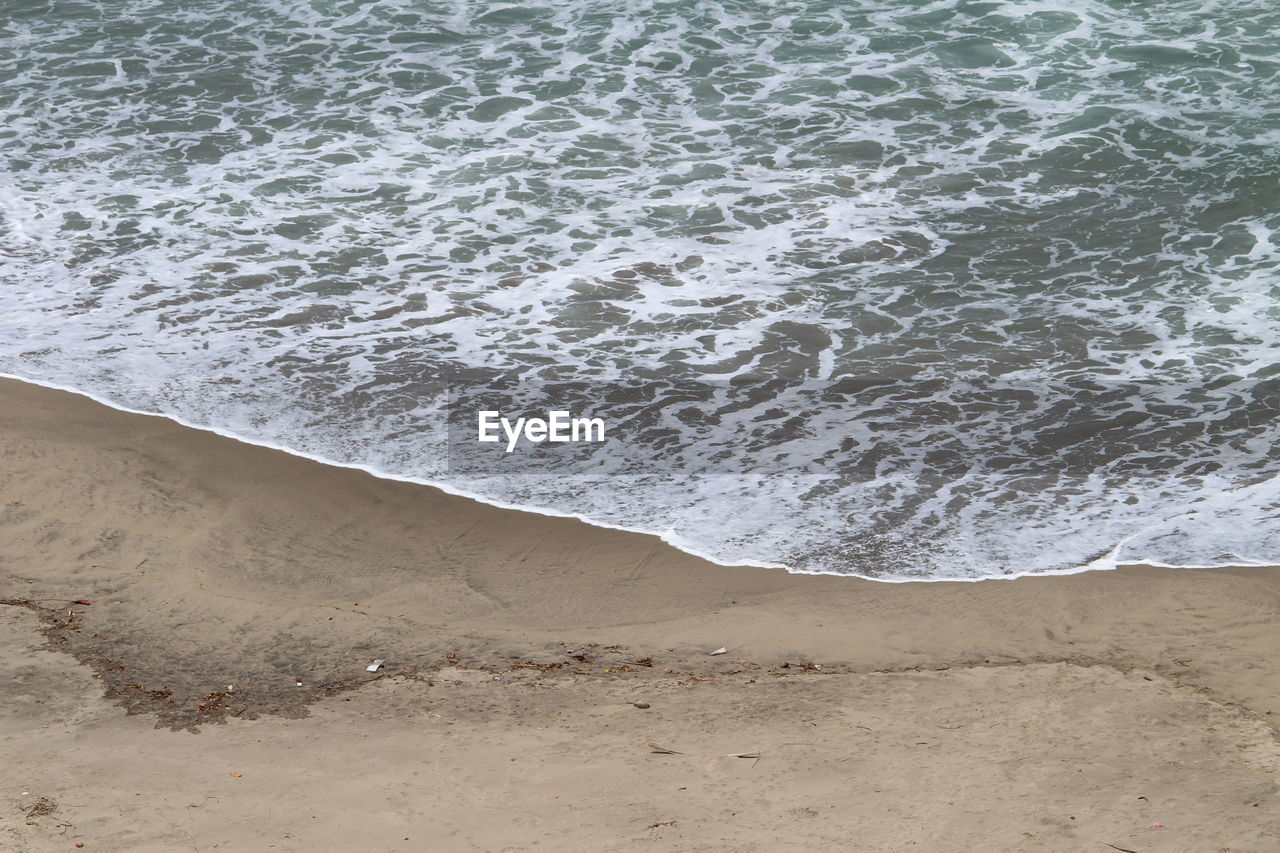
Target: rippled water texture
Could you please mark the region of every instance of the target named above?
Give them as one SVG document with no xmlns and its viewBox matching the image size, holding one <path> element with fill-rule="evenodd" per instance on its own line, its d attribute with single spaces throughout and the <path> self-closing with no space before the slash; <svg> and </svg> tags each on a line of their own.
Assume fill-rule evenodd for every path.
<svg viewBox="0 0 1280 853">
<path fill-rule="evenodd" d="M 302 452 L 517 504 L 655 531 L 710 557 L 884 576 L 972 576 L 1074 568 L 1124 543 L 1119 556 L 1183 564 L 1280 559 L 1276 474 L 1280 163 L 1280 9 L 1270 2 L 563 2 L 551 4 L 153 0 L 10 2 L 0 21 L 0 369 Z M 450 471 L 441 409 L 446 376 L 470 382 L 583 380 L 648 387 L 665 423 L 598 394 L 598 407 L 653 457 L 622 474 L 605 464 L 558 478 L 505 469 Z M 679 392 L 679 382 L 706 383 L 707 395 Z"/>
</svg>

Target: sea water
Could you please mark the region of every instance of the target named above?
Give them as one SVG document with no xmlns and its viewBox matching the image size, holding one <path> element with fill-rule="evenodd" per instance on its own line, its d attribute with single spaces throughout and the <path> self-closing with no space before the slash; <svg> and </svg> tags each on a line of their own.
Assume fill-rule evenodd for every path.
<svg viewBox="0 0 1280 853">
<path fill-rule="evenodd" d="M 710 559 L 887 578 L 973 578 L 1147 561 L 1187 565 L 1280 561 L 1277 417 L 1280 413 L 1280 8 L 1271 2 L 716 0 L 522 3 L 404 0 L 6 0 L 0 21 L 0 371 L 302 454 L 516 506 L 654 533 Z M 518 388 L 606 421 L 621 448 L 553 469 L 457 456 L 466 433 L 449 427 L 449 413 L 497 388 Z"/>
</svg>

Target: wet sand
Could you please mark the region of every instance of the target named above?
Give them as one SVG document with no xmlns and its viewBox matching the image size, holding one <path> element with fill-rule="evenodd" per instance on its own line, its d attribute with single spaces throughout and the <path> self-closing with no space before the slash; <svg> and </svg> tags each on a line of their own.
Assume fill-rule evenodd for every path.
<svg viewBox="0 0 1280 853">
<path fill-rule="evenodd" d="M 0 379 L 0 685 L 0 850 L 185 850 L 763 850 L 1275 851 L 1280 848 L 1280 752 L 1271 713 L 1280 709 L 1280 568 L 1174 570 L 1140 567 L 1067 576 L 970 583 L 891 584 L 708 564 L 649 537 L 502 509 L 233 441 L 154 418 L 117 412 L 77 396 Z"/>
</svg>

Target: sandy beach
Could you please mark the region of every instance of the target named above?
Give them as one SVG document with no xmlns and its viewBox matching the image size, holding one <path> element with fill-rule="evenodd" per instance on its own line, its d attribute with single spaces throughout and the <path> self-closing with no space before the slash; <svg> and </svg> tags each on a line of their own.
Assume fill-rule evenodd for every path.
<svg viewBox="0 0 1280 853">
<path fill-rule="evenodd" d="M 649 537 L 494 507 L 236 442 L 157 418 L 116 412 L 82 397 L 5 380 L 0 390 L 0 710 L 0 849 L 18 851 L 582 851 L 1274 851 L 1280 849 L 1280 756 L 1274 712 L 1280 711 L 1280 568 L 1178 570 L 1147 568 L 1001 581 L 894 584 L 706 563 Z"/>
</svg>

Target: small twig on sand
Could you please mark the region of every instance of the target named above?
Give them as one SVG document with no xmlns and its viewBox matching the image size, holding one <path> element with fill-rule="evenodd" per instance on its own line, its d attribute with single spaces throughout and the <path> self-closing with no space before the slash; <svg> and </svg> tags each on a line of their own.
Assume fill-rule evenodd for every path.
<svg viewBox="0 0 1280 853">
<path fill-rule="evenodd" d="M 1137 851 L 1132 850 L 1108 843 L 1105 845 L 1114 849 L 1114 850 L 1121 851 L 1121 853 L 1137 853 Z"/>
<path fill-rule="evenodd" d="M 683 753 L 670 749 L 661 746 L 652 741 L 651 740 L 648 744 L 654 754 L 682 755 Z"/>
</svg>

